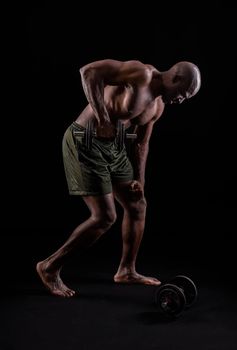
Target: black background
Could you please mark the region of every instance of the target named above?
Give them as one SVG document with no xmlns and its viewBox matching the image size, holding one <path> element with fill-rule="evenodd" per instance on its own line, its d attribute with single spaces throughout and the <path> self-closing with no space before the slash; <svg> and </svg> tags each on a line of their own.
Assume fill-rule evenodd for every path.
<svg viewBox="0 0 237 350">
<path fill-rule="evenodd" d="M 87 102 L 82 90 L 79 72 L 81 66 L 94 60 L 108 58 L 123 60 L 136 59 L 153 65 L 161 72 L 180 60 L 189 60 L 198 65 L 202 74 L 202 87 L 195 97 L 179 106 L 168 106 L 159 122 L 155 125 L 151 140 L 146 175 L 146 193 L 148 208 L 145 233 L 139 257 L 141 262 L 151 259 L 188 259 L 194 264 L 204 264 L 219 271 L 220 267 L 232 271 L 234 259 L 234 238 L 236 231 L 236 120 L 234 83 L 236 78 L 235 33 L 235 18 L 233 8 L 225 2 L 216 2 L 207 6 L 197 2 L 165 3 L 134 5 L 123 2 L 97 3 L 84 4 L 84 10 L 78 1 L 61 4 L 54 2 L 36 2 L 24 8 L 13 9 L 6 28 L 8 60 L 6 91 L 9 99 L 4 119 L 2 158 L 3 239 L 11 260 L 17 261 L 16 268 L 31 273 L 35 262 L 53 252 L 68 236 L 73 228 L 87 217 L 89 213 L 82 200 L 68 195 L 62 162 L 61 147 L 62 136 L 67 126 L 75 119 Z M 92 248 L 91 255 L 96 254 L 108 260 L 114 256 L 118 259 L 121 249 L 120 228 L 122 213 L 118 206 L 118 220 L 112 229 Z"/>
</svg>

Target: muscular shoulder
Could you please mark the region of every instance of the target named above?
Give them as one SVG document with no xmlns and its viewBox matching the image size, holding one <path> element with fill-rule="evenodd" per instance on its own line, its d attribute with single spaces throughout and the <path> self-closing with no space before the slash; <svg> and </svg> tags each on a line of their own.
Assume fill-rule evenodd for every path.
<svg viewBox="0 0 237 350">
<path fill-rule="evenodd" d="M 138 60 L 131 60 L 127 61 L 124 61 L 121 67 L 121 74 L 125 75 L 129 83 L 138 83 L 144 84 L 149 83 L 152 77 L 152 66 L 145 64 Z"/>
<path fill-rule="evenodd" d="M 133 60 L 121 61 L 110 59 L 103 59 L 105 60 L 96 61 L 89 64 L 81 68 L 80 71 L 83 77 L 88 77 L 92 76 L 104 80 L 105 84 L 111 85 L 124 84 L 144 84 L 149 83 L 152 77 L 153 68 L 149 65 L 145 64 L 138 60 Z"/>
<path fill-rule="evenodd" d="M 132 85 L 136 84 L 141 85 L 145 85 L 145 84 L 150 82 L 152 75 L 153 70 L 151 65 L 144 64 L 144 63 L 138 60 L 133 60 L 119 61 L 109 59 L 105 60 L 104 59 L 104 64 L 108 67 L 106 68 L 112 67 L 114 68 L 113 75 L 114 80 L 119 83 L 124 82 Z"/>
</svg>

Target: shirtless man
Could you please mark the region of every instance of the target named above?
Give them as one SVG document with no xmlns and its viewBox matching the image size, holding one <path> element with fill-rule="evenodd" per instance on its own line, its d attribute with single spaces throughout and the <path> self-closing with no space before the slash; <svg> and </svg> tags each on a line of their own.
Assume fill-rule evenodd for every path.
<svg viewBox="0 0 237 350">
<path fill-rule="evenodd" d="M 144 229 L 146 210 L 146 200 L 144 195 L 145 175 L 145 170 L 150 138 L 154 124 L 161 116 L 166 104 L 182 103 L 185 99 L 189 99 L 197 93 L 201 84 L 200 72 L 197 66 L 190 62 L 178 62 L 168 70 L 160 72 L 153 66 L 134 60 L 123 62 L 109 59 L 88 63 L 80 69 L 82 84 L 88 104 L 79 116 L 67 129 L 63 138 L 63 156 L 66 176 L 70 195 L 81 195 L 91 214 L 87 220 L 76 227 L 64 244 L 55 252 L 47 258 L 37 264 L 37 271 L 44 285 L 52 294 L 64 297 L 71 297 L 76 293 L 64 284 L 60 276 L 60 270 L 73 251 L 88 247 L 110 228 L 116 219 L 115 200 L 119 202 L 124 211 L 122 226 L 122 236 L 123 244 L 121 261 L 113 280 L 118 283 L 137 283 L 149 285 L 157 285 L 161 283 L 158 279 L 141 275 L 137 273 L 135 264 Z M 126 128 L 131 127 L 137 136 L 132 146 L 132 152 L 129 158 L 126 152 L 126 147 L 119 147 L 118 141 L 118 119 Z M 77 131 L 84 131 L 92 120 L 96 133 L 90 149 L 85 145 L 82 137 L 77 136 Z"/>
</svg>

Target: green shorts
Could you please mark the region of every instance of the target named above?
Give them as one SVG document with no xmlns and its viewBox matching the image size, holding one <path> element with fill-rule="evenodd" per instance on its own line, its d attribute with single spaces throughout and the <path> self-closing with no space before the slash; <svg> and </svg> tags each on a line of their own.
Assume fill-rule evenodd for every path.
<svg viewBox="0 0 237 350">
<path fill-rule="evenodd" d="M 133 180 L 133 169 L 125 148 L 119 149 L 117 139 L 111 140 L 104 139 L 93 137 L 93 140 L 91 149 L 87 149 L 82 136 L 75 135 L 75 131 L 86 130 L 74 121 L 67 129 L 63 137 L 62 147 L 64 167 L 69 193 L 72 195 L 79 195 L 88 196 L 108 194 L 112 192 L 112 184 L 115 182 L 120 182 Z"/>
</svg>

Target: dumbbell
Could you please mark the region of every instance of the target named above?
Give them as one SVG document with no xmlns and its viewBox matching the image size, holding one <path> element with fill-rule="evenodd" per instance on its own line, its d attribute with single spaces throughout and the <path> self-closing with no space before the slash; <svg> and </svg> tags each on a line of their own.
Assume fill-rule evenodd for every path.
<svg viewBox="0 0 237 350">
<path fill-rule="evenodd" d="M 173 278 L 167 283 L 161 285 L 156 292 L 155 297 L 155 303 L 159 310 L 160 310 L 164 313 L 169 316 L 176 316 L 180 315 L 183 311 L 191 306 L 196 300 L 198 295 L 196 286 L 194 282 L 188 277 L 183 275 L 178 275 Z"/>
<path fill-rule="evenodd" d="M 83 138 L 87 149 L 91 149 L 93 137 L 97 137 L 97 134 L 95 130 L 94 131 L 93 122 L 91 121 L 89 121 L 86 126 L 85 130 L 74 130 L 74 135 L 79 137 Z M 124 124 L 120 121 L 118 121 L 118 131 L 119 129 L 118 135 L 118 139 L 119 149 L 121 150 L 124 144 L 125 140 L 126 139 L 133 139 L 137 138 L 137 134 L 135 133 L 128 133 L 125 131 Z"/>
</svg>

